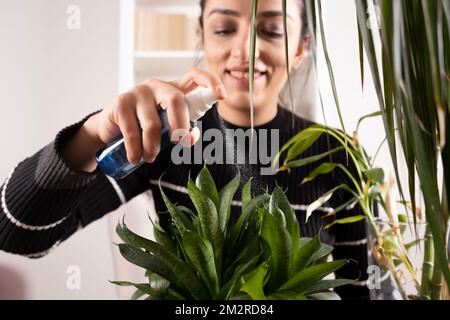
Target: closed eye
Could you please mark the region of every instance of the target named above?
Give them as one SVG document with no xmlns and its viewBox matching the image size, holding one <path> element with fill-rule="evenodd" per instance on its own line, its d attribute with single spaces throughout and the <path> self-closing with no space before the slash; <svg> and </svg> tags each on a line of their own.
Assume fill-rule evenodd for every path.
<svg viewBox="0 0 450 320">
<path fill-rule="evenodd" d="M 228 35 L 234 32 L 236 30 L 232 29 L 221 29 L 223 30 L 218 30 L 214 31 L 214 34 L 217 35 L 223 36 Z"/>
<path fill-rule="evenodd" d="M 282 33 L 271 31 L 262 30 L 261 32 L 266 36 L 273 38 L 282 38 L 284 35 L 284 33 Z"/>
</svg>

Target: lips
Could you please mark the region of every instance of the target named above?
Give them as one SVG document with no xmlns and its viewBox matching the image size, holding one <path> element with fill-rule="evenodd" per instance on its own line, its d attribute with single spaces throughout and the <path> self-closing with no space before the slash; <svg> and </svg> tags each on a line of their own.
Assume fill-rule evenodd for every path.
<svg viewBox="0 0 450 320">
<path fill-rule="evenodd" d="M 249 72 L 249 68 L 239 68 L 235 69 L 227 69 L 226 72 L 229 75 L 233 78 L 237 80 L 249 80 L 250 73 Z M 259 69 L 254 69 L 254 79 L 257 79 L 266 74 L 266 71 L 263 71 Z"/>
</svg>

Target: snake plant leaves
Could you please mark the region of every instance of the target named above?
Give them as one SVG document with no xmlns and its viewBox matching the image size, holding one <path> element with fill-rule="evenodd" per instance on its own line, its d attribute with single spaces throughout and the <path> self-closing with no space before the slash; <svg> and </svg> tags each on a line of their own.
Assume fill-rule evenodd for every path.
<svg viewBox="0 0 450 320">
<path fill-rule="evenodd" d="M 133 294 L 130 299 L 131 300 L 137 300 L 146 294 L 146 293 L 138 289 L 133 293 Z"/>
<path fill-rule="evenodd" d="M 321 263 L 326 261 L 327 257 L 331 254 L 334 249 L 332 246 L 324 243 L 321 243 L 319 250 L 314 253 L 311 259 L 311 263 L 309 264 L 317 263 Z"/>
<path fill-rule="evenodd" d="M 184 232 L 184 230 L 192 230 L 193 226 L 192 222 L 178 207 L 174 205 L 166 195 L 163 190 L 160 183 L 159 184 L 159 188 L 164 202 L 171 216 L 173 222 L 176 226 L 177 228 L 180 232 Z"/>
<path fill-rule="evenodd" d="M 294 291 L 302 293 L 311 287 L 315 283 L 343 266 L 349 262 L 346 260 L 339 260 L 315 265 L 302 270 L 296 274 L 292 277 L 277 290 L 278 292 L 287 291 Z"/>
<path fill-rule="evenodd" d="M 209 241 L 204 239 L 196 233 L 188 231 L 183 235 L 182 243 L 188 257 L 196 269 L 203 281 L 207 286 L 211 296 L 213 296 L 219 291 L 219 282 L 218 275 L 221 272 L 216 267 L 213 247 Z"/>
<path fill-rule="evenodd" d="M 193 181 L 189 178 L 188 185 L 188 193 L 197 211 L 200 223 L 202 233 L 201 235 L 211 243 L 214 251 L 216 267 L 220 270 L 222 263 L 223 236 L 221 231 L 219 219 L 216 207 L 213 201 L 209 197 L 205 197 L 201 190 L 197 188 Z"/>
<path fill-rule="evenodd" d="M 152 296 L 156 296 L 157 292 L 151 288 L 149 284 L 143 283 L 134 283 L 126 281 L 112 281 L 110 282 L 116 285 L 125 287 L 132 286 L 136 288 L 138 288 L 137 289 L 136 293 L 132 296 L 132 300 L 136 300 L 140 297 L 146 294 Z"/>
<path fill-rule="evenodd" d="M 227 234 L 226 241 L 228 249 L 233 249 L 235 246 L 244 229 L 245 224 L 247 223 L 249 218 L 258 208 L 262 206 L 270 200 L 270 196 L 263 194 L 252 198 L 245 208 L 244 207 L 242 211 L 235 224 L 232 228 L 230 233 Z"/>
<path fill-rule="evenodd" d="M 281 224 L 278 220 L 273 217 L 270 213 L 266 212 L 261 230 L 261 237 L 267 244 L 270 249 L 271 260 L 270 277 L 269 281 L 267 285 L 270 291 L 274 291 L 287 280 L 292 257 L 292 241 L 288 232 Z"/>
<path fill-rule="evenodd" d="M 124 226 L 122 228 L 118 224 L 118 234 L 126 244 L 118 244 L 122 255 L 129 261 L 160 275 L 168 280 L 172 282 L 176 279 L 178 280 L 174 283 L 181 284 L 191 292 L 192 296 L 199 298 L 207 297 L 207 293 L 205 288 L 187 264 L 172 253 L 167 250 L 161 245 L 151 240 L 138 236 Z M 167 267 L 171 271 L 172 277 L 166 278 L 167 274 L 160 274 L 158 270 L 148 268 L 157 256 Z M 154 254 L 152 255 L 141 250 L 140 247 Z M 146 263 L 145 267 L 142 263 Z"/>
<path fill-rule="evenodd" d="M 160 244 L 166 248 L 171 252 L 176 255 L 177 253 L 177 247 L 175 241 L 170 237 L 168 233 L 167 233 L 157 224 L 155 224 L 153 230 L 153 234 L 155 238 L 156 242 Z"/>
<path fill-rule="evenodd" d="M 196 178 L 195 183 L 195 184 L 202 193 L 210 198 L 216 206 L 216 207 L 218 211 L 219 205 L 219 195 L 216 186 L 212 177 L 208 169 L 207 169 L 205 165 L 200 171 Z"/>
<path fill-rule="evenodd" d="M 238 243 L 242 244 L 236 248 L 238 255 L 230 255 L 229 259 L 225 258 L 227 268 L 224 275 L 225 279 L 229 279 L 236 272 L 236 268 L 245 261 L 249 261 L 254 256 L 260 255 L 261 251 L 261 246 L 259 238 L 258 240 L 259 235 L 257 230 L 253 230 L 249 229 L 244 235 L 243 239 Z"/>
<path fill-rule="evenodd" d="M 174 288 L 184 296 L 189 297 L 195 296 L 190 293 L 189 290 L 178 277 L 169 267 L 163 259 L 156 255 L 151 254 L 143 251 L 142 250 L 127 244 L 119 244 L 119 249 L 122 256 L 128 261 L 151 272 L 155 273 L 168 280 Z M 199 295 L 202 297 L 205 295 Z"/>
<path fill-rule="evenodd" d="M 224 232 L 228 224 L 229 219 L 231 211 L 231 207 L 233 198 L 239 186 L 240 180 L 240 174 L 238 171 L 238 174 L 220 190 L 219 197 L 219 204 L 218 208 L 219 212 L 219 222 L 221 231 Z"/>
<path fill-rule="evenodd" d="M 325 292 L 320 292 L 308 295 L 308 296 L 310 299 L 319 300 L 341 300 L 341 299 L 338 294 L 332 291 L 323 291 Z"/>
<path fill-rule="evenodd" d="M 239 287 L 237 284 L 242 276 L 248 273 L 252 270 L 257 267 L 259 261 L 261 256 L 261 251 L 256 255 L 255 255 L 236 267 L 234 270 L 234 273 L 231 278 L 220 290 L 213 299 L 217 300 L 221 300 L 225 299 L 227 300 L 231 297 L 237 294 L 238 288 Z"/>
<path fill-rule="evenodd" d="M 276 219 L 277 219 L 280 224 L 284 227 L 286 227 L 286 220 L 283 211 L 281 211 L 276 204 L 273 203 L 273 197 L 271 197 L 271 199 L 269 202 L 269 213 Z"/>
<path fill-rule="evenodd" d="M 251 186 L 252 188 L 252 178 L 250 178 L 244 185 L 242 189 L 242 209 L 245 210 L 245 209 L 251 201 L 252 199 Z"/>
<path fill-rule="evenodd" d="M 276 292 L 269 295 L 268 298 L 272 300 L 308 300 L 308 299 L 304 294 L 300 294 L 294 291 L 285 291 L 281 292 Z"/>
<path fill-rule="evenodd" d="M 297 255 L 296 255 L 289 272 L 290 277 L 302 270 L 306 268 L 312 260 L 313 256 L 320 248 L 320 240 L 318 235 L 305 243 L 303 241 L 308 239 L 301 239 L 304 240 L 300 242 L 301 245 Z"/>
<path fill-rule="evenodd" d="M 218 193 L 219 211 L 208 193 L 201 190 L 211 182 L 205 170 L 196 185 L 190 178 L 188 182 L 188 192 L 196 210 L 196 214 L 183 207 L 172 204 L 166 196 L 165 201 L 174 223 L 170 225 L 170 231 L 165 231 L 157 222 L 153 225 L 156 242 L 133 233 L 124 223 L 118 224 L 116 231 L 124 243 L 119 244 L 119 250 L 124 258 L 134 264 L 145 269 L 149 284 L 134 284 L 130 282 L 115 282 L 119 285 L 132 285 L 137 289 L 132 298 L 159 299 L 274 299 L 284 297 L 291 299 L 305 299 L 309 297 L 298 291 L 297 285 L 292 285 L 293 280 L 301 279 L 301 284 L 315 285 L 325 290 L 311 292 L 311 295 L 326 292 L 326 285 L 317 282 L 325 272 L 338 267 L 321 261 L 332 251 L 331 247 L 320 243 L 319 239 L 306 241 L 300 237 L 298 224 L 295 213 L 282 189 L 278 185 L 270 195 L 266 193 L 255 197 L 251 197 L 251 181 L 245 184 L 242 197 L 243 203 L 241 214 L 231 228 L 227 227 L 230 206 L 234 195 L 240 183 L 240 176 L 235 177 Z M 293 271 L 293 265 L 300 266 L 307 273 L 306 277 L 298 272 L 300 267 Z M 313 250 L 308 250 L 309 242 L 318 243 Z M 287 290 L 277 291 L 281 286 L 288 286 Z M 220 210 L 225 214 L 220 218 Z M 296 289 L 291 291 L 290 284 Z"/>
<path fill-rule="evenodd" d="M 300 237 L 300 231 L 299 226 L 295 212 L 290 203 L 288 199 L 282 189 L 277 185 L 272 192 L 271 201 L 283 212 L 285 219 L 287 229 L 293 242 L 294 248 L 293 246 L 294 253 L 297 248 L 297 241 Z"/>
<path fill-rule="evenodd" d="M 263 262 L 248 276 L 243 278 L 242 282 L 244 283 L 239 290 L 248 294 L 252 299 L 257 300 L 266 300 L 267 298 L 264 293 L 264 289 L 265 281 L 269 266 L 267 262 Z"/>
<path fill-rule="evenodd" d="M 351 284 L 355 282 L 354 280 L 342 279 L 331 279 L 329 280 L 320 280 L 313 285 L 307 290 L 305 292 L 306 295 L 309 295 L 326 291 L 342 286 Z"/>
<path fill-rule="evenodd" d="M 153 273 L 148 277 L 149 281 L 149 285 L 156 295 L 161 297 L 165 297 L 167 294 L 169 290 L 170 286 L 170 282 L 157 274 Z"/>
</svg>

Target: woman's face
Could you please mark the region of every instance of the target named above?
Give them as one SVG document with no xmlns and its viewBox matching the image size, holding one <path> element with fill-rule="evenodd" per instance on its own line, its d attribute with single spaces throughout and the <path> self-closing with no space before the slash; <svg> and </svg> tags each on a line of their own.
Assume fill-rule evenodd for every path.
<svg viewBox="0 0 450 320">
<path fill-rule="evenodd" d="M 252 1 L 246 0 L 207 0 L 203 16 L 203 43 L 205 55 L 205 61 L 209 71 L 221 79 L 226 88 L 227 96 L 224 103 L 232 108 L 248 109 L 250 104 L 248 71 L 249 67 L 249 51 Z M 256 112 L 267 106 L 277 106 L 278 96 L 287 78 L 286 69 L 284 35 L 281 0 L 259 0 L 258 7 L 256 25 L 257 32 L 254 89 L 254 104 Z M 297 0 L 287 0 L 287 24 L 289 47 L 289 58 L 290 68 L 297 68 L 300 64 L 304 53 L 300 38 L 302 24 L 299 5 Z"/>
</svg>

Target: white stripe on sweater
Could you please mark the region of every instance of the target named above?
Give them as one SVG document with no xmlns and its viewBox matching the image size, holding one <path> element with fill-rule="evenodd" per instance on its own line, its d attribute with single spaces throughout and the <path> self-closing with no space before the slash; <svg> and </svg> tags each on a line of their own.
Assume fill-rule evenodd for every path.
<svg viewBox="0 0 450 320">
<path fill-rule="evenodd" d="M 369 280 L 364 280 L 362 281 L 355 281 L 351 283 L 350 284 L 350 285 L 357 286 L 367 286 L 369 284 Z M 391 272 L 389 271 L 387 271 L 380 279 L 379 283 L 383 282 L 389 278 Z"/>
<path fill-rule="evenodd" d="M 356 246 L 365 245 L 367 242 L 367 238 L 353 241 L 348 241 L 336 242 L 335 241 L 334 246 Z"/>
<path fill-rule="evenodd" d="M 106 175 L 105 175 L 108 180 L 111 184 L 115 191 L 118 197 L 121 202 L 121 204 L 125 204 L 126 202 L 126 198 L 122 190 L 118 184 L 116 180 Z"/>
<path fill-rule="evenodd" d="M 1 194 L 1 205 L 4 213 L 8 219 L 12 223 L 17 227 L 27 230 L 34 231 L 44 231 L 53 228 L 57 226 L 67 219 L 69 215 L 51 224 L 45 225 L 30 225 L 20 221 L 13 216 L 10 212 L 6 204 L 6 192 L 8 184 L 17 166 L 16 166 L 7 178 L 4 184 Z"/>
</svg>

